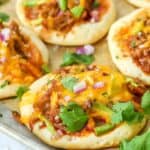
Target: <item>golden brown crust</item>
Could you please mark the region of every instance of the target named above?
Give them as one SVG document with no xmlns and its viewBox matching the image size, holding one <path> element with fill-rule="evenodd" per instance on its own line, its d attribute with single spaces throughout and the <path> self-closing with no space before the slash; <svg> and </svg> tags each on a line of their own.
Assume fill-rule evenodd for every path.
<svg viewBox="0 0 150 150">
<path fill-rule="evenodd" d="M 112 0 L 108 1 L 110 2 L 110 6 L 107 13 L 106 11 L 106 13 L 99 22 L 95 23 L 90 23 L 90 22 L 83 24 L 74 26 L 71 31 L 66 34 L 65 35 L 60 33 L 61 32 L 52 31 L 48 33 L 47 32 L 43 32 L 41 26 L 35 27 L 31 25 L 24 15 L 24 11 L 22 5 L 22 0 L 17 0 L 17 6 L 16 11 L 17 9 L 17 14 L 22 23 L 27 26 L 31 28 L 46 42 L 54 44 L 65 45 L 82 45 L 87 44 L 94 43 L 103 37 L 107 32 L 110 26 L 113 22 L 115 18 L 115 9 Z"/>
<path fill-rule="evenodd" d="M 144 73 L 141 69 L 141 68 L 136 65 L 133 61 L 131 56 L 126 57 L 126 56 L 123 55 L 123 52 L 119 45 L 119 44 L 115 37 L 119 31 L 123 28 L 131 25 L 132 21 L 136 20 L 134 19 L 136 18 L 144 13 L 144 14 L 146 13 L 150 14 L 150 12 L 149 8 L 142 8 L 144 9 L 139 9 L 124 17 L 119 20 L 113 24 L 110 30 L 108 37 L 108 43 L 110 52 L 113 60 L 116 65 L 122 73 L 128 76 L 129 76 L 140 79 L 142 81 L 149 85 L 150 85 L 150 77 L 149 75 Z"/>
<path fill-rule="evenodd" d="M 99 149 L 103 148 L 114 147 L 118 146 L 120 142 L 124 139 L 130 139 L 139 133 L 144 127 L 146 123 L 146 122 L 144 119 L 142 122 L 132 125 L 125 124 L 127 123 L 120 125 L 119 127 L 108 133 L 101 136 L 97 136 L 94 134 L 93 133 L 87 136 L 83 137 L 67 136 L 69 135 L 64 136 L 61 138 L 57 139 L 53 139 L 53 137 L 52 135 L 47 128 L 39 129 L 39 127 L 41 123 L 39 122 L 35 124 L 33 131 L 34 134 L 36 135 L 46 143 L 52 146 L 59 147 L 57 148 L 72 149 Z"/>
<path fill-rule="evenodd" d="M 127 0 L 128 2 L 137 7 L 141 7 L 146 8 L 150 7 L 150 1 L 148 0 Z"/>
</svg>

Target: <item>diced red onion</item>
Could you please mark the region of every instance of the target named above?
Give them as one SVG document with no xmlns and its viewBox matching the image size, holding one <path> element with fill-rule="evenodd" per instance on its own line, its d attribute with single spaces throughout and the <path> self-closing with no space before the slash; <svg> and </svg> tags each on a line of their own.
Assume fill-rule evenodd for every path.
<svg viewBox="0 0 150 150">
<path fill-rule="evenodd" d="M 0 40 L 4 42 L 8 40 L 10 37 L 10 32 L 11 32 L 9 28 L 6 28 L 2 30 L 0 34 Z"/>
<path fill-rule="evenodd" d="M 91 45 L 86 45 L 84 46 L 85 52 L 86 55 L 91 55 L 95 52 L 95 48 Z"/>
<path fill-rule="evenodd" d="M 76 53 L 80 55 L 81 54 L 85 54 L 85 50 L 84 47 L 80 47 L 76 49 Z"/>
<path fill-rule="evenodd" d="M 5 41 L 4 37 L 0 32 L 0 41 L 4 42 Z"/>
<path fill-rule="evenodd" d="M 0 59 L 0 63 L 2 63 L 6 62 L 6 57 L 1 57 Z"/>
<path fill-rule="evenodd" d="M 93 10 L 92 12 L 91 10 L 90 16 L 91 14 L 92 19 L 91 17 L 91 22 L 94 22 L 92 23 L 100 21 L 99 20 L 99 11 L 97 10 Z"/>
<path fill-rule="evenodd" d="M 79 93 L 85 90 L 86 90 L 87 86 L 86 82 L 84 81 L 82 81 L 78 83 L 73 87 L 73 91 L 76 93 Z"/>
<path fill-rule="evenodd" d="M 70 101 L 71 97 L 69 96 L 65 96 L 64 99 L 66 102 Z"/>
<path fill-rule="evenodd" d="M 104 82 L 96 82 L 93 86 L 93 88 L 97 89 L 102 88 L 106 85 L 105 84 Z"/>
<path fill-rule="evenodd" d="M 91 55 L 95 52 L 95 48 L 91 45 L 84 45 L 86 46 L 77 48 L 76 53 L 79 54 Z"/>
<path fill-rule="evenodd" d="M 59 11 L 58 16 L 61 16 L 65 13 L 63 11 Z"/>
<path fill-rule="evenodd" d="M 58 131 L 57 129 L 57 132 L 59 136 L 63 136 L 64 135 L 63 131 L 59 129 Z"/>
</svg>

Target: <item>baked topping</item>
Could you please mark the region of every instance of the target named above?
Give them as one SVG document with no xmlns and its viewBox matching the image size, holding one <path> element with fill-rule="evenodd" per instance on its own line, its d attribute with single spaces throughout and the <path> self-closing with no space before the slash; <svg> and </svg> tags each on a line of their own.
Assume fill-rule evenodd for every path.
<svg viewBox="0 0 150 150">
<path fill-rule="evenodd" d="M 132 94 L 129 90 L 124 76 L 117 72 L 113 71 L 106 67 L 101 67 L 94 65 L 90 66 L 75 66 L 63 68 L 49 75 L 49 79 L 46 85 L 44 85 L 38 93 L 32 93 L 32 91 L 29 91 L 23 95 L 22 100 L 20 104 L 21 109 L 22 109 L 32 103 L 34 111 L 31 117 L 29 114 L 23 115 L 21 119 L 23 123 L 27 123 L 38 118 L 41 120 L 41 115 L 45 121 L 49 122 L 49 126 L 60 136 L 66 135 L 64 134 L 79 136 L 84 136 L 93 132 L 97 135 L 100 135 L 112 130 L 121 123 L 125 121 L 131 123 L 140 121 L 144 116 L 138 112 L 142 109 L 139 103 L 135 102 L 136 95 Z M 126 116 L 126 115 L 130 110 L 131 118 Z"/>
<path fill-rule="evenodd" d="M 145 74 L 150 74 L 150 17 L 146 16 L 143 17 L 145 18 L 139 18 L 134 21 L 131 25 L 131 26 L 123 29 L 117 34 L 122 36 L 117 36 L 119 37 L 118 39 L 120 43 L 120 45 L 123 50 L 125 56 L 131 55 L 133 60 L 136 65 L 140 67 Z"/>
<path fill-rule="evenodd" d="M 28 84 L 32 83 L 35 79 L 39 78 L 42 74 L 41 66 L 42 66 L 43 61 L 40 52 L 37 47 L 33 44 L 31 39 L 22 33 L 17 23 L 13 21 L 8 25 L 7 23 L 0 23 L 0 49 L 1 47 L 0 54 L 0 80 L 4 80 L 4 82 L 15 83 L 24 83 Z"/>
<path fill-rule="evenodd" d="M 107 10 L 109 6 L 108 5 L 108 1 L 96 0 L 68 0 L 70 1 L 64 0 L 57 0 L 59 1 L 54 0 L 50 1 L 46 0 L 40 1 L 35 0 L 35 1 L 31 3 L 31 1 L 27 0 L 25 0 L 24 3 L 25 16 L 31 24 L 37 26 L 41 24 L 42 24 L 43 28 L 47 30 L 55 30 L 63 32 L 67 32 L 76 24 L 78 24 L 86 22 L 98 22 Z"/>
</svg>

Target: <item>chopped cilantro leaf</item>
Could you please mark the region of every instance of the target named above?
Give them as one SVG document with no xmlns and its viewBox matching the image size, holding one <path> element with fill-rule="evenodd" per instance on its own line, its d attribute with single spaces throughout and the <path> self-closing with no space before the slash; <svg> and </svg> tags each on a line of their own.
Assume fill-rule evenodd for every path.
<svg viewBox="0 0 150 150">
<path fill-rule="evenodd" d="M 20 86 L 17 90 L 16 94 L 18 99 L 22 99 L 21 98 L 25 92 L 29 90 L 30 89 L 26 86 Z"/>
<path fill-rule="evenodd" d="M 92 7 L 94 8 L 98 8 L 100 6 L 100 2 L 97 1 L 99 0 L 94 0 Z"/>
<path fill-rule="evenodd" d="M 60 115 L 59 115 L 63 123 L 66 127 L 69 132 L 75 132 L 79 131 L 84 127 L 88 120 L 88 116 L 81 107 L 77 104 L 73 102 L 72 102 L 68 103 L 68 104 L 69 105 L 61 107 L 60 111 Z"/>
<path fill-rule="evenodd" d="M 65 53 L 63 58 L 63 62 L 61 66 L 66 66 L 76 64 L 83 64 L 87 65 L 91 64 L 94 60 L 94 56 L 92 55 L 86 55 L 82 54 L 80 55 L 75 53 L 71 53 L 67 52 L 68 53 Z"/>
<path fill-rule="evenodd" d="M 113 107 L 114 108 L 112 108 L 114 112 L 113 111 L 112 118 L 112 123 L 117 124 L 118 124 L 123 121 L 125 121 L 130 124 L 130 123 L 134 123 L 142 120 L 143 119 L 143 115 L 141 113 L 137 112 L 134 109 L 134 105 L 130 102 L 122 103 L 118 102 L 120 103 L 116 103 Z"/>
<path fill-rule="evenodd" d="M 59 0 L 58 3 L 61 10 L 64 11 L 67 9 L 67 0 Z"/>
<path fill-rule="evenodd" d="M 10 17 L 8 17 L 10 16 L 5 13 L 1 12 L 0 12 L 0 22 L 8 22 Z"/>
<path fill-rule="evenodd" d="M 77 83 L 78 79 L 77 79 L 73 77 L 70 76 L 62 78 L 61 82 L 65 88 L 69 89 L 69 90 L 73 91 L 73 88 L 76 83 Z"/>
<path fill-rule="evenodd" d="M 84 7 L 80 6 L 76 6 L 71 9 L 71 13 L 72 13 L 74 17 L 79 18 L 81 17 L 84 11 Z"/>
<path fill-rule="evenodd" d="M 142 97 L 142 103 L 141 104 L 143 109 L 145 113 L 146 114 L 150 115 L 150 91 L 146 91 Z"/>
<path fill-rule="evenodd" d="M 43 66 L 42 64 L 42 69 L 45 74 L 50 73 L 50 69 L 48 65 L 44 64 Z"/>
<path fill-rule="evenodd" d="M 24 2 L 24 6 L 31 7 L 35 6 L 37 4 L 37 0 L 27 0 Z"/>
<path fill-rule="evenodd" d="M 94 130 L 96 134 L 96 135 L 100 135 L 105 133 L 113 129 L 115 126 L 111 124 L 105 124 L 100 126 L 99 126 L 94 129 Z"/>
<path fill-rule="evenodd" d="M 150 148 L 150 128 L 148 131 L 143 134 L 144 135 L 137 136 L 130 141 L 126 140 L 123 141 L 120 146 L 120 150 L 149 150 Z"/>
</svg>

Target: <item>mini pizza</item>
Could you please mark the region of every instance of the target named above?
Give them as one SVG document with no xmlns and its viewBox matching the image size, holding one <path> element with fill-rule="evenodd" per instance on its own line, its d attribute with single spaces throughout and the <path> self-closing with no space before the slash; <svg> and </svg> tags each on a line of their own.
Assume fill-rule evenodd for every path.
<svg viewBox="0 0 150 150">
<path fill-rule="evenodd" d="M 90 44 L 95 42 L 102 38 L 107 32 L 110 26 L 115 18 L 115 11 L 114 6 L 112 0 L 70 0 L 69 1 L 65 0 L 33 0 L 35 1 L 27 0 L 17 0 L 17 12 L 18 16 L 23 24 L 27 26 L 32 28 L 43 40 L 49 43 L 63 45 L 79 45 Z"/>
<path fill-rule="evenodd" d="M 42 70 L 42 66 L 48 64 L 48 53 L 47 49 L 43 43 L 29 30 L 23 27 L 20 27 L 16 21 L 2 22 L 1 20 L 0 25 L 0 99 L 5 98 L 16 96 L 16 92 L 20 86 L 27 86 L 29 85 L 43 74 Z M 4 14 L 0 14 L 1 18 L 5 19 L 8 16 Z"/>
<path fill-rule="evenodd" d="M 113 61 L 119 69 L 124 74 L 132 77 L 137 78 L 143 81 L 147 84 L 150 85 L 150 9 L 148 8 L 144 8 L 135 11 L 114 23 L 111 28 L 109 34 L 108 39 L 109 49 L 111 53 Z"/>
<path fill-rule="evenodd" d="M 150 7 L 150 0 L 127 0 L 128 2 L 136 6 L 137 7 L 142 7 L 146 8 Z"/>
<path fill-rule="evenodd" d="M 36 135 L 43 141 L 48 144 L 55 147 L 67 149 L 96 149 L 116 146 L 124 139 L 129 139 L 139 133 L 144 126 L 146 122 L 141 112 L 140 100 L 142 93 L 147 89 L 141 82 L 133 91 L 133 80 L 132 82 L 127 81 L 125 77 L 118 72 L 114 71 L 107 67 L 94 65 L 89 66 L 70 66 L 49 74 L 41 78 L 31 85 L 29 90 L 23 96 L 20 103 L 20 122 L 24 124 Z"/>
</svg>

